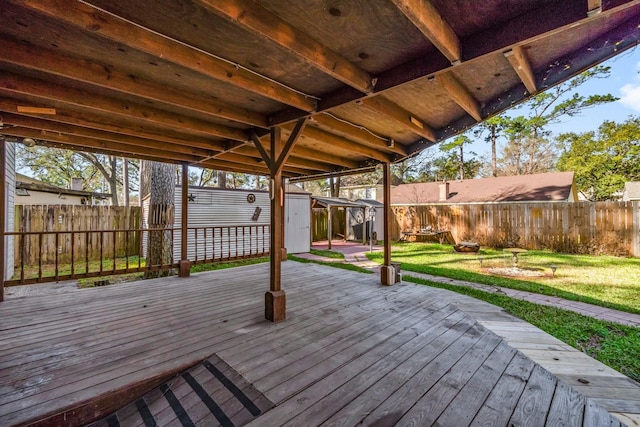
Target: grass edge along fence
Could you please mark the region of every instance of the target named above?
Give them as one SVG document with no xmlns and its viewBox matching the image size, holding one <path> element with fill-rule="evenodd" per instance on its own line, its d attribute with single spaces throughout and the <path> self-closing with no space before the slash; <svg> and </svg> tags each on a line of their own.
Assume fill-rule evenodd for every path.
<svg viewBox="0 0 640 427">
<path fill-rule="evenodd" d="M 393 205 L 392 239 L 399 240 L 402 231 L 418 231 L 426 227 L 449 231 L 455 241 L 473 241 L 485 246 L 500 248 L 507 247 L 520 247 L 528 249 L 548 249 L 558 252 L 584 254 L 604 254 L 620 256 L 640 256 L 640 201 L 628 202 L 552 202 L 467 204 Z"/>
</svg>

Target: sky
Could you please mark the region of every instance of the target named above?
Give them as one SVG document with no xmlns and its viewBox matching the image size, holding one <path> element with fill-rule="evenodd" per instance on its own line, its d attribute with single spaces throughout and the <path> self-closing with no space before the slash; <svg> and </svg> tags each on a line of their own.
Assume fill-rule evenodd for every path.
<svg viewBox="0 0 640 427">
<path fill-rule="evenodd" d="M 594 94 L 610 94 L 620 99 L 615 102 L 593 107 L 582 112 L 580 116 L 568 118 L 559 123 L 549 127 L 553 135 L 569 132 L 581 133 L 596 130 L 602 122 L 606 120 L 618 122 L 624 122 L 629 116 L 640 115 L 640 46 L 628 50 L 601 64 L 611 67 L 610 77 L 605 79 L 593 79 L 582 85 L 579 89 L 580 94 L 586 96 Z M 472 144 L 469 150 L 474 152 L 480 157 L 489 155 L 489 145 L 482 141 Z M 526 115 L 526 110 L 518 110 L 515 115 Z"/>
</svg>

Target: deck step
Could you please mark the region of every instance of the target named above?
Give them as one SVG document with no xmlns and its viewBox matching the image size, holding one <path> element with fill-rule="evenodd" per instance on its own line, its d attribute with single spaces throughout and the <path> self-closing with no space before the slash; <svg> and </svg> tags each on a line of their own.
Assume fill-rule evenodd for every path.
<svg viewBox="0 0 640 427">
<path fill-rule="evenodd" d="M 182 373 L 113 413 L 90 425 L 90 427 L 145 426 L 193 426 L 198 425 L 217 426 L 242 426 L 275 406 L 269 400 L 220 358 L 215 355 Z"/>
</svg>

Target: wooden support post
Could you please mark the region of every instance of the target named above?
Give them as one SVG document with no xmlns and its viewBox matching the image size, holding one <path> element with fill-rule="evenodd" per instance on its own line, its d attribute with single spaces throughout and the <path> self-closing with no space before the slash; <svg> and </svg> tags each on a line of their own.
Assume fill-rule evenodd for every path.
<svg viewBox="0 0 640 427">
<path fill-rule="evenodd" d="M 181 194 L 182 192 L 181 203 L 181 258 L 179 262 L 179 277 L 190 277 L 190 272 L 191 262 L 189 261 L 187 252 L 188 238 L 187 240 L 188 234 L 188 164 L 184 163 L 183 162 L 182 167 Z"/>
<path fill-rule="evenodd" d="M 393 285 L 395 282 L 395 272 L 391 264 L 391 247 L 390 230 L 391 212 L 390 203 L 391 193 L 390 189 L 391 177 L 391 172 L 390 163 L 383 163 L 383 228 L 384 250 L 384 263 L 381 267 L 381 283 L 384 285 Z"/>
<path fill-rule="evenodd" d="M 265 296 L 265 317 L 272 322 L 277 322 L 286 319 L 286 296 L 284 292 L 281 288 L 281 270 L 283 239 L 283 235 L 282 231 L 284 223 L 283 212 L 283 179 L 281 170 L 271 167 L 271 190 L 270 194 L 271 198 L 270 204 L 271 212 L 270 225 L 271 229 L 270 234 L 270 289 Z M 281 140 L 281 133 L 279 128 L 273 128 L 271 132 L 271 158 L 274 159 L 278 157 L 282 147 Z"/>
<path fill-rule="evenodd" d="M 300 119 L 296 124 L 286 143 L 282 145 L 281 129 L 276 127 L 271 129 L 270 138 L 270 152 L 268 153 L 255 132 L 250 132 L 250 137 L 270 170 L 270 207 L 271 211 L 270 226 L 270 289 L 265 295 L 265 318 L 273 322 L 278 322 L 286 319 L 286 294 L 281 288 L 281 263 L 286 254 L 284 247 L 284 223 L 285 219 L 284 202 L 284 182 L 282 171 L 285 164 L 306 125 L 308 119 Z"/>
<path fill-rule="evenodd" d="M 327 232 L 328 244 L 328 250 L 332 249 L 331 245 L 332 235 L 332 220 L 331 209 L 331 205 L 327 205 L 327 216 L 328 214 L 327 223 L 327 228 L 328 228 Z"/>
<path fill-rule="evenodd" d="M 5 235 L 6 229 L 7 201 L 6 182 L 7 184 L 6 175 L 6 142 L 4 138 L 0 138 L 0 175 L 2 179 L 0 186 L 0 265 L 0 302 L 4 301 L 4 286 L 6 270 L 6 261 L 5 256 L 6 246 L 6 239 Z"/>
</svg>

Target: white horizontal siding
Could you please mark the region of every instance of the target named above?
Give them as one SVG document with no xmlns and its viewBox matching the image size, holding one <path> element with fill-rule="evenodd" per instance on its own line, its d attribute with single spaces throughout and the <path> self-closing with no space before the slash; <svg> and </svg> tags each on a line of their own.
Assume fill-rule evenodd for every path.
<svg viewBox="0 0 640 427">
<path fill-rule="evenodd" d="M 14 231 L 15 209 L 15 184 L 16 180 L 15 171 L 15 147 L 14 143 L 5 142 L 6 152 L 5 177 L 4 177 L 6 197 L 5 204 L 6 221 L 5 224 L 5 231 Z M 10 280 L 14 273 L 14 237 L 5 237 L 5 280 Z"/>
</svg>

